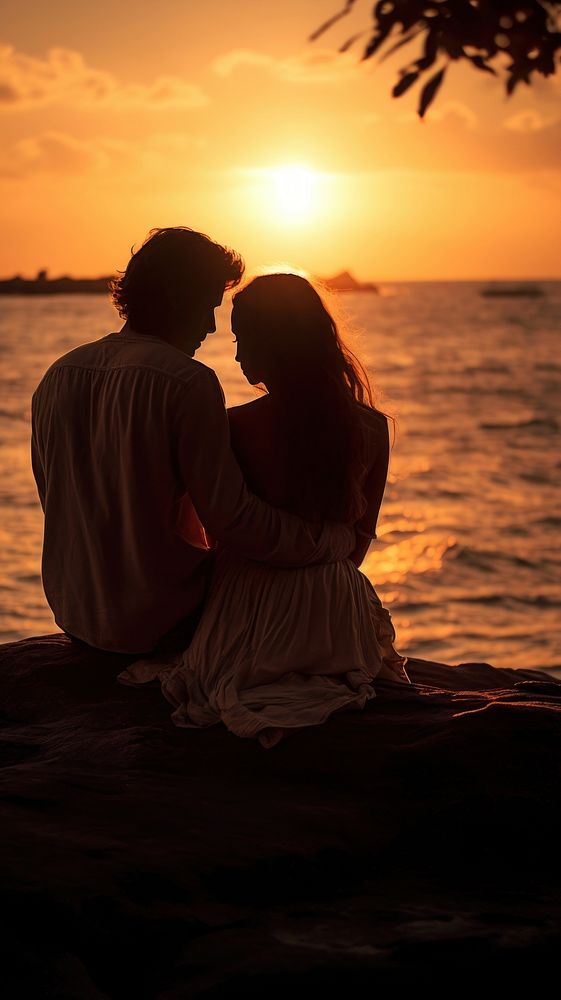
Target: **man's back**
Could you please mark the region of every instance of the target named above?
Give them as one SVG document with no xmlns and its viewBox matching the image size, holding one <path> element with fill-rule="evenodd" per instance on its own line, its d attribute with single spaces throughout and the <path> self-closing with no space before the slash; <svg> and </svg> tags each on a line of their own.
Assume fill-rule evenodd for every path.
<svg viewBox="0 0 561 1000">
<path fill-rule="evenodd" d="M 196 547 L 179 534 L 179 523 L 198 523 L 187 497 L 177 450 L 178 422 L 187 411 L 189 398 L 195 399 L 216 378 L 212 371 L 161 339 L 124 330 L 73 350 L 51 366 L 34 393 L 32 403 L 32 464 L 45 517 L 42 571 L 46 596 L 60 628 L 98 648 L 131 653 L 150 651 L 161 636 L 202 602 L 207 579 L 208 550 Z"/>
</svg>

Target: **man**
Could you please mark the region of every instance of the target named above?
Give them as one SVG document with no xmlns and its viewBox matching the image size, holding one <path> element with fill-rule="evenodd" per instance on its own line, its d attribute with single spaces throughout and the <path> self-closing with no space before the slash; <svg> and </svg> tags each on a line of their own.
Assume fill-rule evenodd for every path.
<svg viewBox="0 0 561 1000">
<path fill-rule="evenodd" d="M 214 309 L 220 305 L 225 289 L 239 284 L 245 267 L 238 254 L 189 229 L 180 227 L 153 230 L 112 287 L 113 301 L 125 323 L 120 331 L 79 347 L 53 362 L 32 396 L 32 465 L 45 518 L 42 571 L 45 594 L 61 630 L 97 649 L 130 654 L 143 654 L 187 645 L 203 601 L 212 563 L 206 533 L 250 558 L 285 567 L 346 558 L 355 546 L 354 530 L 341 525 L 312 525 L 271 507 L 248 492 L 231 448 L 223 392 L 215 373 L 192 357 L 208 334 L 215 331 Z"/>
</svg>

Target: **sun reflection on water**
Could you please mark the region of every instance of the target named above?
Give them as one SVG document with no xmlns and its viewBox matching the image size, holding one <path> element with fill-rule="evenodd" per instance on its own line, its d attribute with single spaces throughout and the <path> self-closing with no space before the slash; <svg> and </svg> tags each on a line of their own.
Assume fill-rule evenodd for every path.
<svg viewBox="0 0 561 1000">
<path fill-rule="evenodd" d="M 422 574 L 441 570 L 446 553 L 458 543 L 454 535 L 443 536 L 435 532 L 428 531 L 421 535 L 417 534 L 409 538 L 405 538 L 394 544 L 389 544 L 381 550 L 373 549 L 367 556 L 361 568 L 375 586 L 383 586 L 388 583 L 396 584 L 405 582 L 409 574 Z"/>
</svg>

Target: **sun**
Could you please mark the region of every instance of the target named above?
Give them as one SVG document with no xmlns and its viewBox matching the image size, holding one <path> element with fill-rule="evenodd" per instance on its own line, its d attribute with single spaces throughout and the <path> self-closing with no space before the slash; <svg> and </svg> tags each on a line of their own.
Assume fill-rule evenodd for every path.
<svg viewBox="0 0 561 1000">
<path fill-rule="evenodd" d="M 330 217 L 333 208 L 329 195 L 333 185 L 333 175 L 328 171 L 316 169 L 307 163 L 293 162 L 238 168 L 237 172 L 241 179 L 239 191 L 259 226 L 273 225 L 277 230 L 303 229 Z"/>
<path fill-rule="evenodd" d="M 308 220 L 315 214 L 317 198 L 318 175 L 316 171 L 302 165 L 285 165 L 270 169 L 270 175 L 272 190 L 272 209 L 276 217 L 280 221 L 288 223 L 300 223 Z"/>
</svg>

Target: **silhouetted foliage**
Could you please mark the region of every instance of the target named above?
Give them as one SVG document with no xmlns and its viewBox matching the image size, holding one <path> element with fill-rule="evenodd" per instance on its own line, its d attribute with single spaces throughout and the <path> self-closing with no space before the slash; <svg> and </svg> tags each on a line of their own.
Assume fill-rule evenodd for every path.
<svg viewBox="0 0 561 1000">
<path fill-rule="evenodd" d="M 392 91 L 393 97 L 399 97 L 418 81 L 426 80 L 420 94 L 418 114 L 422 118 L 435 97 L 444 79 L 449 63 L 454 60 L 467 60 L 478 70 L 498 75 L 497 69 L 490 63 L 502 53 L 511 59 L 506 68 L 505 92 L 510 95 L 521 81 L 530 84 L 532 74 L 538 73 L 546 77 L 556 72 L 555 57 L 561 46 L 560 18 L 561 3 L 544 0 L 379 0 L 372 9 L 372 26 L 348 39 L 339 49 L 346 52 L 360 37 L 370 35 L 361 59 L 366 60 L 379 53 L 381 60 L 418 38 L 422 44 L 421 56 L 400 69 L 400 78 Z M 315 40 L 351 11 L 357 0 L 346 0 L 345 7 L 312 33 L 311 40 Z M 430 75 L 434 66 L 438 72 Z"/>
</svg>

